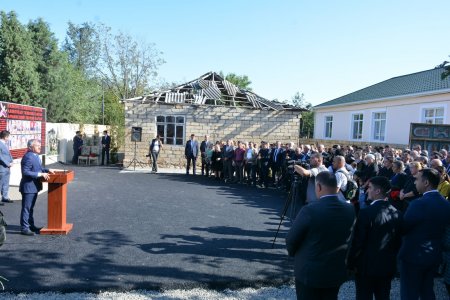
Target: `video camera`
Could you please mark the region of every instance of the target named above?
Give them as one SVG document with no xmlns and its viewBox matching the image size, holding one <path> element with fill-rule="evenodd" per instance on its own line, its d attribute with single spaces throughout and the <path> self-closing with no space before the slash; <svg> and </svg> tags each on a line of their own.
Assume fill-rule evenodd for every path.
<svg viewBox="0 0 450 300">
<path fill-rule="evenodd" d="M 299 174 L 295 172 L 294 165 L 298 165 L 307 170 L 311 169 L 310 168 L 310 164 L 304 161 L 298 160 L 291 160 L 287 162 L 288 164 L 287 171 L 288 169 L 288 174 L 293 175 L 299 175 Z"/>
</svg>

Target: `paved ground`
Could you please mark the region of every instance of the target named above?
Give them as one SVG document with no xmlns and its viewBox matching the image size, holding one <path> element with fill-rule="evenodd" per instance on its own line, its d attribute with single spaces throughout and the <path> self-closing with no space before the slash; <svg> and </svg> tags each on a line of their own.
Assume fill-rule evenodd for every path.
<svg viewBox="0 0 450 300">
<path fill-rule="evenodd" d="M 26 237 L 19 234 L 20 201 L 0 207 L 9 223 L 7 241 L 0 250 L 3 254 L 0 258 L 0 275 L 7 278 L 5 293 L 0 293 L 0 299 L 26 298 L 31 299 L 154 299 L 166 300 L 185 299 L 295 299 L 295 290 L 291 284 L 292 274 L 292 261 L 288 258 L 284 249 L 284 235 L 287 228 L 283 227 L 275 249 L 271 249 L 272 240 L 279 221 L 279 214 L 284 203 L 285 195 L 275 190 L 263 190 L 240 185 L 225 185 L 210 179 L 183 175 L 184 170 L 160 170 L 160 174 L 150 174 L 149 169 L 121 170 L 110 167 L 64 167 L 75 170 L 75 180 L 68 186 L 68 222 L 74 223 L 74 229 L 68 236 L 44 236 Z M 39 196 L 35 214 L 38 225 L 46 225 L 46 191 Z M 339 299 L 354 299 L 354 282 L 348 282 L 341 287 Z M 447 299 L 445 288 L 440 277 L 436 282 L 437 299 Z M 399 280 L 394 280 L 391 295 L 392 299 L 399 299 Z M 11 189 L 11 197 L 14 201 L 21 199 L 16 187 Z M 83 292 L 66 294 L 50 293 L 17 294 L 43 291 L 54 292 Z"/>
<path fill-rule="evenodd" d="M 74 229 L 68 236 L 43 236 L 27 237 L 19 234 L 20 201 L 0 207 L 9 223 L 7 241 L 1 249 L 0 274 L 10 280 L 6 285 L 6 291 L 22 292 L 41 291 L 84 291 L 183 288 L 199 287 L 216 289 L 245 287 L 276 286 L 288 283 L 291 278 L 292 270 L 284 248 L 282 234 L 275 248 L 271 250 L 271 243 L 279 219 L 278 214 L 284 203 L 284 196 L 275 190 L 262 190 L 240 185 L 225 185 L 200 176 L 187 176 L 183 174 L 151 174 L 143 172 L 121 172 L 117 168 L 99 167 L 70 167 L 75 170 L 75 180 L 68 186 L 68 222 L 74 222 Z M 39 197 L 35 210 L 35 217 L 38 225 L 45 225 L 47 193 L 43 193 Z"/>
</svg>

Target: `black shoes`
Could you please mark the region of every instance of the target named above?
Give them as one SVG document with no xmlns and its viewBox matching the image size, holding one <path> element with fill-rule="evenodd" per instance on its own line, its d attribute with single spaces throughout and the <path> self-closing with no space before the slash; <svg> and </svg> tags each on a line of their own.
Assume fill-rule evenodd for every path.
<svg viewBox="0 0 450 300">
<path fill-rule="evenodd" d="M 36 227 L 32 226 L 34 227 L 30 227 L 30 231 L 34 232 L 35 234 L 39 234 L 41 229 L 44 227 Z"/>
<path fill-rule="evenodd" d="M 6 203 L 13 203 L 13 201 L 9 199 L 2 199 L 1 202 Z"/>
<path fill-rule="evenodd" d="M 30 236 L 34 236 L 35 234 L 33 231 L 29 230 L 24 230 L 26 231 L 21 231 L 22 236 L 23 235 Z"/>
</svg>

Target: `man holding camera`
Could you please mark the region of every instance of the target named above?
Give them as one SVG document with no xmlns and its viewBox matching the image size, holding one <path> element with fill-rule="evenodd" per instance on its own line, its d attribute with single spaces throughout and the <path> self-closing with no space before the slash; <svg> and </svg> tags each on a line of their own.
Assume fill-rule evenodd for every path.
<svg viewBox="0 0 450 300">
<path fill-rule="evenodd" d="M 309 170 L 299 165 L 294 166 L 295 171 L 300 175 L 305 177 L 309 177 L 307 190 L 306 201 L 307 203 L 314 202 L 317 198 L 315 191 L 315 178 L 318 174 L 322 172 L 327 171 L 327 168 L 323 164 L 323 157 L 320 153 L 314 152 L 316 153 L 311 154 L 310 160 L 310 164 L 311 168 Z"/>
</svg>

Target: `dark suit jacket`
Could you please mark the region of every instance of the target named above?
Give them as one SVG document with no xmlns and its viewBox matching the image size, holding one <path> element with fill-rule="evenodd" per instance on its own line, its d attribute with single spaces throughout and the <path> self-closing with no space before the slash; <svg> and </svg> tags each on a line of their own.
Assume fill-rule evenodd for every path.
<svg viewBox="0 0 450 300">
<path fill-rule="evenodd" d="M 47 169 L 42 167 L 39 157 L 34 152 L 28 151 L 23 157 L 21 161 L 21 169 L 22 177 L 20 183 L 19 191 L 22 193 L 38 193 L 42 188 L 42 183 L 38 177 L 38 173 L 47 173 L 50 171 Z"/>
<path fill-rule="evenodd" d="M 355 269 L 357 273 L 364 276 L 379 277 L 390 277 L 395 274 L 396 266 L 396 259 L 401 242 L 401 224 L 402 216 L 400 212 L 396 209 L 387 201 L 378 201 L 366 208 L 360 210 L 352 232 L 352 237 L 347 257 L 347 267 L 352 270 Z"/>
<path fill-rule="evenodd" d="M 199 148 L 198 143 L 198 141 L 194 140 L 195 141 L 189 140 L 186 142 L 185 151 L 185 156 L 188 157 L 197 157 L 198 155 Z M 194 143 L 195 147 L 194 151 L 193 152 L 192 146 L 192 142 Z"/>
<path fill-rule="evenodd" d="M 102 136 L 101 144 L 106 146 L 103 147 L 107 149 L 109 149 L 110 148 L 111 138 L 109 135 L 107 136 Z"/>
<path fill-rule="evenodd" d="M 73 147 L 74 151 L 76 151 L 80 150 L 80 149 L 83 144 L 83 139 L 81 138 L 77 135 L 75 135 L 73 139 Z"/>
<path fill-rule="evenodd" d="M 403 225 L 403 231 L 404 235 L 402 245 L 399 254 L 400 259 L 409 263 L 426 267 L 440 264 L 442 253 L 442 241 L 446 226 L 450 224 L 450 203 L 446 200 L 436 191 L 425 194 L 420 198 L 411 202 L 404 216 Z"/>
<path fill-rule="evenodd" d="M 277 150 L 277 148 L 275 148 L 271 150 L 270 155 L 270 162 L 272 166 L 274 166 L 279 167 L 283 165 L 286 154 L 285 149 L 281 148 Z M 275 159 L 275 152 L 276 154 L 276 162 Z"/>
<path fill-rule="evenodd" d="M 336 287 L 343 283 L 347 278 L 347 273 L 345 265 L 345 258 L 347 250 L 347 241 L 350 235 L 355 216 L 355 214 L 353 206 L 342 201 L 336 196 L 329 196 L 322 198 L 303 207 L 297 216 L 294 223 L 287 236 L 286 240 L 286 244 L 289 255 L 294 257 L 294 271 L 296 279 L 309 287 L 320 288 Z"/>
</svg>

